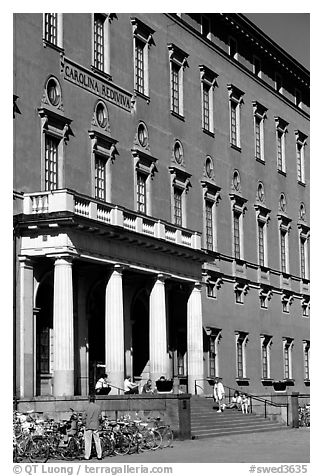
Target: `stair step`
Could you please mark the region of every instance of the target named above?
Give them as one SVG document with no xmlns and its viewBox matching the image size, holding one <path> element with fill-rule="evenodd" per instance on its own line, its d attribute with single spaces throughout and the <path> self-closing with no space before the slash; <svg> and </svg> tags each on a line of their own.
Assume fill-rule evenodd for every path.
<svg viewBox="0 0 323 476">
<path fill-rule="evenodd" d="M 191 402 L 191 424 L 192 438 L 205 438 L 221 436 L 238 435 L 240 434 L 273 431 L 289 428 L 283 425 L 278 422 L 267 419 L 262 415 L 258 415 L 253 413 L 244 414 L 234 409 L 226 409 L 224 412 L 218 413 L 212 397 L 208 398 L 202 397 L 192 397 Z"/>
<path fill-rule="evenodd" d="M 228 422 L 226 425 L 216 426 L 208 424 L 200 425 L 191 425 L 191 429 L 197 431 L 203 430 L 204 428 L 207 429 L 213 428 L 215 430 L 219 430 L 226 429 L 224 430 L 239 428 L 256 428 L 260 426 L 266 426 L 268 427 L 277 426 L 281 427 L 281 425 L 277 425 L 277 423 L 273 423 L 260 421 L 261 422 L 253 422 L 248 424 L 246 423 L 235 424 Z"/>
<path fill-rule="evenodd" d="M 225 430 L 220 431 L 222 430 L 217 431 L 211 430 L 207 432 L 201 433 L 195 432 L 192 436 L 193 439 L 198 439 L 214 437 L 227 436 L 251 433 L 266 432 L 282 430 L 287 430 L 290 428 L 286 426 L 278 427 L 270 427 L 266 426 L 262 427 L 232 430 L 229 431 Z"/>
</svg>

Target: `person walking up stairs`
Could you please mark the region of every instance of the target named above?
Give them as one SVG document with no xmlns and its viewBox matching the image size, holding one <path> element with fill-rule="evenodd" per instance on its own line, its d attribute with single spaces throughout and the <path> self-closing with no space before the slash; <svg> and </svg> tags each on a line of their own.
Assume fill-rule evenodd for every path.
<svg viewBox="0 0 323 476">
<path fill-rule="evenodd" d="M 225 392 L 223 385 L 221 381 L 222 379 L 216 376 L 213 390 L 213 394 L 214 402 L 218 403 L 218 408 L 217 412 L 220 413 L 224 411 L 225 406 L 224 402 Z"/>
</svg>

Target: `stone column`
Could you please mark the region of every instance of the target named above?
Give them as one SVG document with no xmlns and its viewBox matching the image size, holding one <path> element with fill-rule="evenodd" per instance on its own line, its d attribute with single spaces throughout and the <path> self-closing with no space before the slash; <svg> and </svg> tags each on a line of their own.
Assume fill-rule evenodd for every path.
<svg viewBox="0 0 323 476">
<path fill-rule="evenodd" d="M 123 389 L 124 373 L 124 331 L 123 308 L 123 295 L 122 274 L 123 268 L 119 265 L 115 265 L 106 287 L 105 328 L 105 356 L 106 371 L 109 375 L 110 382 L 113 386 Z M 118 394 L 118 390 L 112 387 L 111 394 Z"/>
<path fill-rule="evenodd" d="M 33 262 L 27 257 L 19 257 L 20 267 L 20 279 L 19 283 L 20 287 L 19 296 L 19 322 L 17 330 L 17 334 L 19 341 L 17 341 L 17 351 L 19 348 L 19 362 L 17 359 L 17 366 L 19 370 L 17 374 L 19 379 L 19 390 L 17 389 L 20 397 L 30 397 L 34 396 L 34 381 L 35 377 L 34 372 L 34 310 L 34 273 Z"/>
<path fill-rule="evenodd" d="M 149 329 L 149 345 L 150 367 L 150 378 L 154 381 L 163 375 L 167 377 L 169 372 L 167 350 L 166 312 L 165 293 L 165 279 L 163 275 L 159 274 L 152 289 L 150 294 Z"/>
<path fill-rule="evenodd" d="M 195 380 L 203 379 L 203 355 L 202 312 L 201 289 L 200 283 L 195 283 L 194 287 L 189 297 L 187 307 L 187 351 L 188 357 L 187 361 L 188 371 L 188 392 L 194 395 L 195 393 Z M 201 388 L 197 387 L 197 393 L 204 393 Z M 203 387 L 203 381 L 201 380 L 197 384 Z"/>
<path fill-rule="evenodd" d="M 54 346 L 54 388 L 53 390 L 54 396 L 74 395 L 74 338 L 73 315 L 73 296 L 72 273 L 72 257 L 64 255 L 57 258 L 54 264 L 54 293 L 53 316 Z"/>
</svg>

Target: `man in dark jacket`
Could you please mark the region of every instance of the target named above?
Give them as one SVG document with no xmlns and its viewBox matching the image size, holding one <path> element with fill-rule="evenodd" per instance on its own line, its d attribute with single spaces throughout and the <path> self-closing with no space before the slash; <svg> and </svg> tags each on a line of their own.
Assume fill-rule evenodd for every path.
<svg viewBox="0 0 323 476">
<path fill-rule="evenodd" d="M 102 452 L 100 439 L 99 435 L 99 431 L 101 416 L 101 410 L 99 406 L 95 402 L 95 396 L 92 394 L 89 398 L 89 403 L 83 415 L 83 419 L 85 422 L 85 430 L 84 434 L 85 442 L 85 460 L 89 460 L 91 455 L 92 437 L 94 438 L 95 445 L 96 447 L 97 457 L 100 461 L 102 458 Z"/>
</svg>

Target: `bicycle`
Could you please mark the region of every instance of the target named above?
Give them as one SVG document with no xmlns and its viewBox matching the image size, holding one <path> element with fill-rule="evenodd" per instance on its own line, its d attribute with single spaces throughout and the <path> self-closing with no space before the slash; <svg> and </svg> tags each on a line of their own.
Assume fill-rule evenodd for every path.
<svg viewBox="0 0 323 476">
<path fill-rule="evenodd" d="M 170 425 L 167 425 L 161 422 L 161 417 L 157 417 L 152 419 L 148 418 L 148 420 L 152 420 L 154 424 L 155 429 L 157 429 L 161 436 L 162 440 L 161 447 L 165 448 L 166 447 L 172 447 L 174 436 L 173 430 L 171 429 Z"/>
<path fill-rule="evenodd" d="M 43 429 L 40 430 L 36 421 L 31 415 L 34 411 L 29 411 L 27 416 L 16 412 L 14 416 L 16 420 L 14 426 L 13 457 L 15 462 L 21 461 L 22 459 L 27 458 L 32 462 L 41 462 L 45 463 L 48 459 L 49 455 L 49 451 L 48 446 L 42 434 Z M 19 419 L 19 425 L 17 422 Z"/>
</svg>

